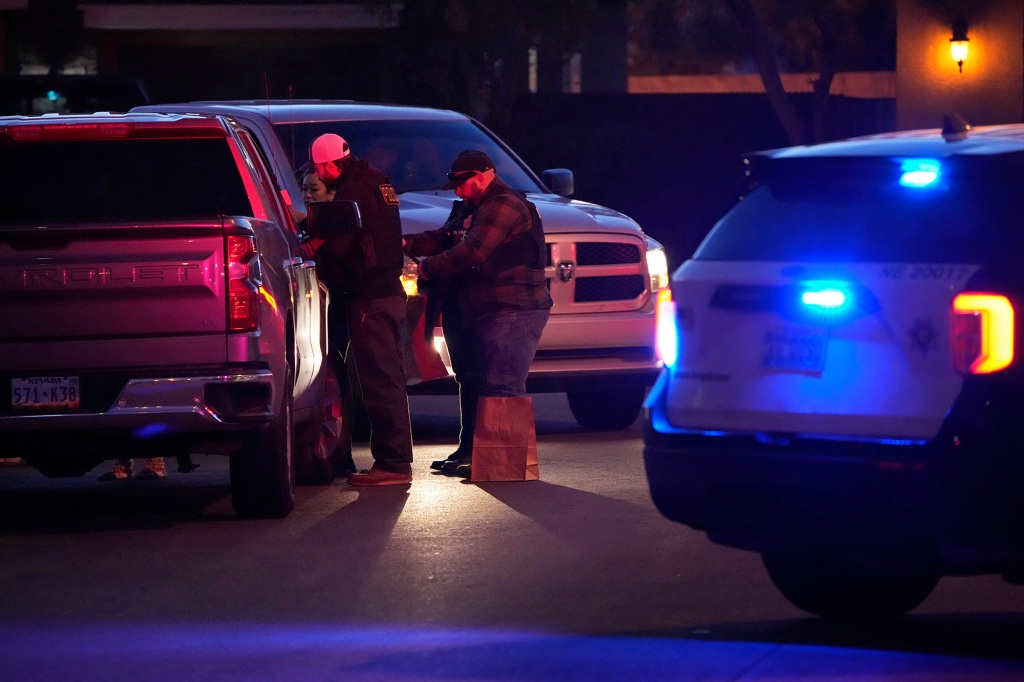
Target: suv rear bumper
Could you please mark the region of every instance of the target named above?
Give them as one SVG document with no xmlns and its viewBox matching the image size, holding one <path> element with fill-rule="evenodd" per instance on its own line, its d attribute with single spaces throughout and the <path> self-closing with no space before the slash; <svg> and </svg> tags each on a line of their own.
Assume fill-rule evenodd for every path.
<svg viewBox="0 0 1024 682">
<path fill-rule="evenodd" d="M 980 405 L 993 412 L 993 401 L 962 396 L 936 436 L 929 441 L 903 442 L 788 437 L 784 434 L 705 433 L 677 431 L 664 423 L 664 393 L 655 388 L 648 397 L 644 422 L 644 463 L 652 501 L 666 517 L 706 532 L 711 540 L 722 545 L 760 552 L 818 544 L 866 554 L 884 555 L 908 547 L 922 548 L 920 558 L 938 565 L 945 575 L 1019 571 L 1024 565 L 1024 464 L 1017 441 L 993 439 L 991 424 L 977 418 Z"/>
<path fill-rule="evenodd" d="M 952 415 L 943 430 L 929 442 L 914 444 L 792 438 L 747 434 L 661 433 L 656 428 L 659 408 L 656 397 L 645 413 L 644 460 L 651 498 L 661 513 L 668 518 L 706 532 L 712 542 L 758 552 L 815 544 L 839 547 L 864 555 L 888 556 L 914 546 L 914 557 L 948 575 L 998 573 L 1024 564 L 1024 464 L 1016 448 L 974 436 Z"/>
<path fill-rule="evenodd" d="M 920 446 L 904 446 L 889 454 L 884 446 L 873 447 L 862 444 L 844 448 L 824 447 L 823 443 L 762 444 L 753 436 L 666 435 L 654 432 L 648 419 L 645 425 L 644 461 L 652 499 L 664 516 L 708 533 L 718 543 L 760 552 L 799 538 L 837 539 L 849 534 L 847 541 L 857 542 L 856 535 L 864 534 L 863 542 L 879 543 L 896 542 L 913 535 L 933 536 L 939 489 L 934 469 L 929 465 Z"/>
</svg>

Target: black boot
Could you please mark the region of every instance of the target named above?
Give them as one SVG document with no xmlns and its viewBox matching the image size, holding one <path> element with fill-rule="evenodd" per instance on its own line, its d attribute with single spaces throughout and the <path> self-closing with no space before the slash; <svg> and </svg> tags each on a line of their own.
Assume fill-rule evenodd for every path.
<svg viewBox="0 0 1024 682">
<path fill-rule="evenodd" d="M 471 462 L 471 457 L 466 457 L 462 459 L 454 460 L 445 462 L 441 469 L 441 472 L 447 475 L 462 475 L 461 472 L 465 469 L 467 469 Z"/>
<path fill-rule="evenodd" d="M 430 465 L 430 468 L 435 470 L 444 471 L 445 466 L 453 463 L 461 463 L 467 460 L 471 457 L 471 450 L 467 449 L 462 449 L 461 447 L 444 459 L 432 461 Z"/>
<path fill-rule="evenodd" d="M 347 454 L 343 455 L 338 458 L 338 463 L 336 469 L 336 476 L 343 477 L 356 472 L 357 468 L 354 462 L 351 451 L 348 451 Z"/>
<path fill-rule="evenodd" d="M 183 455 L 176 455 L 176 458 L 178 466 L 178 471 L 181 473 L 190 473 L 200 466 L 192 461 L 190 454 L 185 454 Z"/>
</svg>

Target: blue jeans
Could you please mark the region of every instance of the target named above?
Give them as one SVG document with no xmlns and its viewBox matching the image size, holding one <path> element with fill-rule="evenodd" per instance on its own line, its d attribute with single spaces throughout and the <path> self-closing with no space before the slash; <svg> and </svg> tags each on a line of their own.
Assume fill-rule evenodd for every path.
<svg viewBox="0 0 1024 682">
<path fill-rule="evenodd" d="M 526 379 L 542 333 L 550 314 L 550 310 L 530 310 L 504 313 L 487 317 L 476 324 L 472 330 L 473 341 L 483 365 L 483 379 L 480 392 L 480 396 L 521 396 L 526 394 Z"/>
<path fill-rule="evenodd" d="M 450 304 L 442 312 L 442 323 L 445 337 L 459 389 L 461 428 L 457 453 L 463 458 L 471 457 L 479 396 L 516 396 L 525 394 L 525 382 L 543 329 L 549 316 L 549 310 L 516 312 L 492 316 L 470 328 L 462 327 L 458 307 Z"/>
</svg>

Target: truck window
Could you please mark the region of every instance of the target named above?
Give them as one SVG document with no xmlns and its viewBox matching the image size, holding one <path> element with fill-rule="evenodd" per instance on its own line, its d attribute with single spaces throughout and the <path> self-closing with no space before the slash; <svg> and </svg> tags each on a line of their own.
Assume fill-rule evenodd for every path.
<svg viewBox="0 0 1024 682">
<path fill-rule="evenodd" d="M 238 129 L 238 134 L 243 154 L 257 171 L 255 175 L 258 180 L 258 187 L 267 215 L 274 216 L 278 223 L 294 232 L 294 226 L 277 189 L 271 180 L 273 176 L 268 163 L 262 151 L 252 138 L 251 134 L 246 129 Z"/>
<path fill-rule="evenodd" d="M 0 175 L 5 179 L 0 185 L 0 225 L 129 220 L 134 221 L 160 221 L 205 218 L 221 215 L 251 215 L 252 210 L 226 139 L 194 139 L 148 140 L 91 140 L 76 142 L 12 142 L 0 144 Z"/>
</svg>

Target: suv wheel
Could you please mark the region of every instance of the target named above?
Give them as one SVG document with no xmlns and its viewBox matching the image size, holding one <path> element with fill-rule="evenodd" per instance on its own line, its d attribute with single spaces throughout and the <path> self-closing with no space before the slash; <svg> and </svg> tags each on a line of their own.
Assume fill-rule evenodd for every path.
<svg viewBox="0 0 1024 682">
<path fill-rule="evenodd" d="M 762 554 L 763 562 L 772 581 L 785 598 L 800 609 L 821 617 L 840 620 L 878 621 L 899 617 L 916 607 L 930 594 L 940 579 L 939 574 L 924 569 L 894 570 L 872 564 L 868 565 L 840 551 L 818 550 L 784 550 Z"/>
<path fill-rule="evenodd" d="M 634 382 L 625 382 L 621 385 L 614 385 L 612 381 L 580 385 L 568 390 L 567 395 L 571 412 L 580 425 L 589 430 L 601 431 L 620 430 L 625 429 L 632 425 L 640 413 L 645 395 L 645 388 L 642 384 Z"/>
<path fill-rule="evenodd" d="M 349 466 L 350 457 L 347 453 L 350 441 L 348 421 L 344 415 L 345 401 L 344 374 L 340 374 L 336 361 L 332 358 L 325 362 L 323 369 L 324 375 L 317 406 L 317 413 L 314 419 L 297 429 L 295 452 L 297 483 L 304 485 L 328 485 Z M 340 372 L 345 372 L 344 367 L 340 367 Z"/>
<path fill-rule="evenodd" d="M 259 433 L 240 451 L 230 456 L 230 483 L 233 509 L 238 516 L 245 518 L 284 518 L 292 511 L 295 501 L 295 479 L 293 475 L 292 431 L 293 427 L 292 400 L 293 374 L 289 365 L 282 385 L 285 389 L 278 418 Z"/>
</svg>

